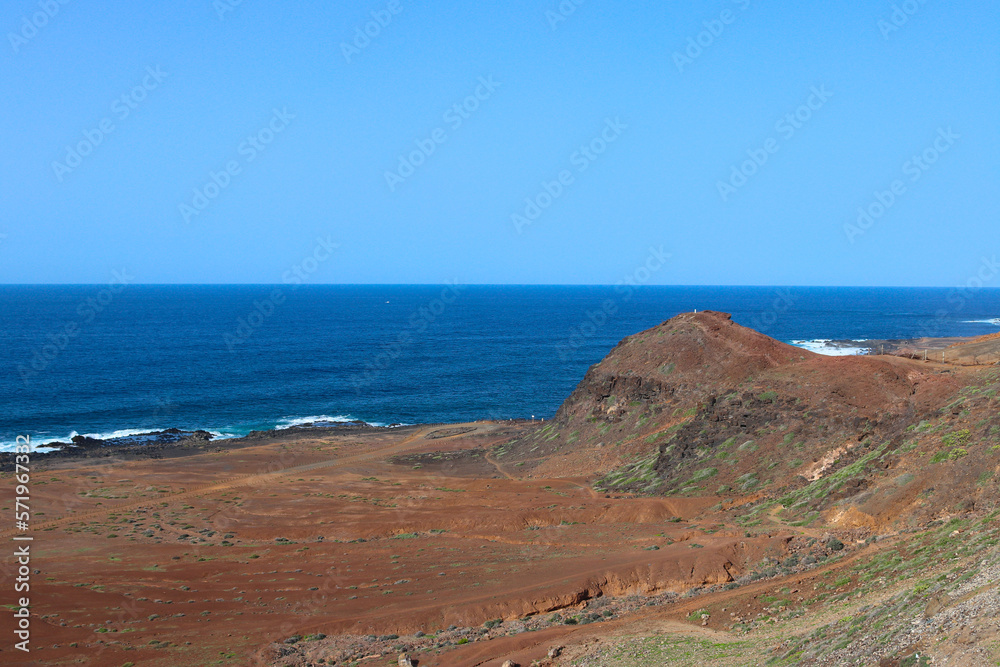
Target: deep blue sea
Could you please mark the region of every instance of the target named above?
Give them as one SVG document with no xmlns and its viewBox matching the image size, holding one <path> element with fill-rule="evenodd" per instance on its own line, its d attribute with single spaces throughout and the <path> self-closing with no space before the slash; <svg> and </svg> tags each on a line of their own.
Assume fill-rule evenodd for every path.
<svg viewBox="0 0 1000 667">
<path fill-rule="evenodd" d="M 485 418 L 550 417 L 588 369 L 623 337 L 657 324 L 680 312 L 708 309 L 731 312 L 735 320 L 781 340 L 823 351 L 823 340 L 982 335 L 1000 330 L 1000 289 L 553 286 L 124 286 L 0 286 L 0 410 L 0 449 L 10 449 L 16 435 L 30 435 L 34 444 L 84 433 L 96 436 L 177 427 L 233 435 L 310 421 L 358 419 L 377 424 L 447 422 Z"/>
</svg>

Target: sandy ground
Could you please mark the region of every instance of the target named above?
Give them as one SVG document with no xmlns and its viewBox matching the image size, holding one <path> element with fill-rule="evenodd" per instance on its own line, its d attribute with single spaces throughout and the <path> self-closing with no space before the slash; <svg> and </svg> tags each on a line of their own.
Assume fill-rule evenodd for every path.
<svg viewBox="0 0 1000 667">
<path fill-rule="evenodd" d="M 780 535 L 746 539 L 741 531 L 708 529 L 686 522 L 717 499 L 609 498 L 590 489 L 585 480 L 516 478 L 485 455 L 486 448 L 510 437 L 512 427 L 478 422 L 461 428 L 433 426 L 299 440 L 204 453 L 170 460 L 38 462 L 33 475 L 32 664 L 251 665 L 262 646 L 298 634 L 400 635 L 477 625 L 494 618 L 512 619 L 566 607 L 586 598 L 685 590 L 696 584 L 726 582 L 769 552 L 779 553 L 784 543 Z M 504 639 L 488 649 L 474 644 L 420 664 L 473 664 L 507 651 L 538 657 L 567 629 L 558 628 L 523 639 Z M 14 665 L 21 656 L 5 645 L 0 661 Z"/>
</svg>

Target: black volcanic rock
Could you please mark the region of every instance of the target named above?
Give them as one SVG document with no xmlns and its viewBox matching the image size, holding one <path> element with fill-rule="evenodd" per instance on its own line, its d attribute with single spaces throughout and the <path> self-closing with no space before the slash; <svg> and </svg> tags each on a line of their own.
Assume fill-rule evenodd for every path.
<svg viewBox="0 0 1000 667">
<path fill-rule="evenodd" d="M 102 447 L 105 443 L 104 440 L 92 438 L 85 436 L 77 435 L 72 438 L 72 444 L 79 447 L 88 448 Z M 63 444 L 61 443 L 52 443 L 55 444 Z"/>
</svg>

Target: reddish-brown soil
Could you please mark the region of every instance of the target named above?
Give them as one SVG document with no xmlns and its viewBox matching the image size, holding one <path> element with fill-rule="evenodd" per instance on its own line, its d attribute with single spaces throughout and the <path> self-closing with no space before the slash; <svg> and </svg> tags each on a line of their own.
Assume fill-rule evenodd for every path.
<svg viewBox="0 0 1000 667">
<path fill-rule="evenodd" d="M 709 533 L 669 519 L 693 517 L 713 501 L 694 499 L 606 499 L 576 480 L 511 480 L 486 461 L 482 451 L 510 435 L 493 424 L 478 423 L 449 438 L 434 426 L 411 431 L 284 442 L 160 461 L 60 462 L 35 472 L 34 574 L 31 593 L 36 664 L 75 664 L 81 657 L 103 665 L 245 664 L 262 644 L 308 633 L 395 634 L 434 632 L 450 625 L 476 626 L 492 618 L 514 618 L 559 609 L 596 596 L 685 590 L 693 586 L 729 581 L 764 556 L 781 554 L 785 540 L 779 535 L 747 539 L 733 530 Z M 453 453 L 423 457 L 428 463 L 385 462 L 390 455 L 415 454 L 445 446 Z M 18 658 L 4 648 L 4 661 Z M 694 538 L 705 548 L 688 548 Z"/>
<path fill-rule="evenodd" d="M 1000 378 L 994 370 L 888 357 L 829 358 L 788 346 L 734 324 L 724 313 L 685 314 L 625 340 L 591 370 L 551 422 L 465 424 L 263 435 L 230 447 L 225 442 L 173 454 L 173 459 L 36 459 L 32 476 L 32 648 L 31 665 L 238 665 L 393 664 L 398 650 L 411 650 L 421 665 L 498 665 L 505 658 L 527 666 L 555 645 L 580 646 L 651 622 L 683 624 L 712 634 L 766 613 L 775 586 L 792 594 L 893 545 L 893 538 L 928 522 L 995 507 L 1000 467 L 1000 420 L 996 406 Z M 4 665 L 22 660 L 7 644 L 0 649 Z M 711 614 L 701 625 L 689 616 L 702 608 Z"/>
</svg>

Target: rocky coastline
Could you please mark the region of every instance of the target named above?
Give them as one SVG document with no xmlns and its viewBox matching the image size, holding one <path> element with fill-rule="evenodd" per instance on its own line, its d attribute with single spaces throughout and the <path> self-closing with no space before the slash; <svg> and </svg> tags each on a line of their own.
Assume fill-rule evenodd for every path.
<svg viewBox="0 0 1000 667">
<path fill-rule="evenodd" d="M 78 435 L 67 441 L 52 442 L 33 452 L 32 457 L 35 462 L 71 459 L 102 458 L 113 456 L 126 459 L 149 458 L 153 459 L 172 458 L 208 451 L 238 448 L 260 444 L 264 441 L 296 440 L 304 436 L 321 436 L 328 434 L 366 433 L 383 430 L 400 428 L 400 425 L 376 426 L 358 420 L 331 425 L 327 422 L 319 423 L 306 423 L 290 427 L 251 431 L 247 435 L 233 438 L 218 438 L 208 431 L 174 428 L 104 439 Z M 0 470 L 6 471 L 14 465 L 14 452 L 0 452 Z"/>
</svg>

